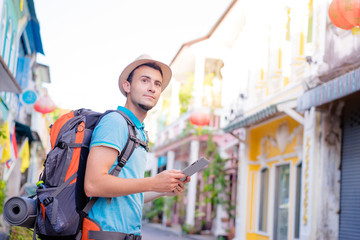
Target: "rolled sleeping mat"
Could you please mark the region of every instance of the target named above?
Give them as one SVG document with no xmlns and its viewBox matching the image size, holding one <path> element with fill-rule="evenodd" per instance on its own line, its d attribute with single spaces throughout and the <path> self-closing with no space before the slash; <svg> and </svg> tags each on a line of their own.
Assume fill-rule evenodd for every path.
<svg viewBox="0 0 360 240">
<path fill-rule="evenodd" d="M 17 197 L 17 196 L 9 199 L 5 204 L 3 210 L 3 214 L 6 221 L 11 225 L 19 226 L 23 227 L 32 228 L 34 227 L 37 211 L 36 200 L 36 198 L 22 197 Z"/>
</svg>

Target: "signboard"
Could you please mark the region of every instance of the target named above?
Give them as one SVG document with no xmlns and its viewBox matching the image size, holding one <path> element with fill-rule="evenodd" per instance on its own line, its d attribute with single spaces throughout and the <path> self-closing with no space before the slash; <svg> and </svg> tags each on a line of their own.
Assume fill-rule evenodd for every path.
<svg viewBox="0 0 360 240">
<path fill-rule="evenodd" d="M 35 91 L 31 90 L 25 90 L 21 95 L 20 97 L 20 101 L 25 105 L 31 105 L 35 103 L 37 99 L 37 93 L 36 95 Z"/>
</svg>

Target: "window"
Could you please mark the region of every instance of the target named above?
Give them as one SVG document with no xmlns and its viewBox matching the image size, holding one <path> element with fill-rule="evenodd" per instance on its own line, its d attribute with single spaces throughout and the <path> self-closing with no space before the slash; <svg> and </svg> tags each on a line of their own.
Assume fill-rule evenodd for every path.
<svg viewBox="0 0 360 240">
<path fill-rule="evenodd" d="M 288 225 L 289 209 L 290 179 L 290 168 L 288 164 L 286 165 L 276 166 L 275 194 L 274 224 L 274 228 L 273 235 L 274 233 L 273 239 L 282 240 L 288 240 Z"/>
<path fill-rule="evenodd" d="M 16 43 L 15 38 L 16 34 L 17 33 L 13 32 L 12 37 L 12 42 L 10 51 L 9 68 L 12 73 L 16 72 L 15 71 L 14 66 L 15 68 L 15 59 L 16 55 L 15 57 L 16 52 L 15 47 L 16 49 Z"/>
<path fill-rule="evenodd" d="M 10 52 L 10 48 L 12 39 L 11 40 L 12 34 L 12 24 L 11 20 L 9 20 L 5 37 L 4 46 L 5 44 L 3 58 L 5 63 L 9 64 L 9 60 L 10 56 L 9 57 Z"/>
<path fill-rule="evenodd" d="M 258 221 L 259 229 L 260 231 L 267 232 L 267 228 L 268 208 L 268 197 L 269 177 L 269 170 L 267 169 L 263 169 L 260 174 L 260 197 L 259 216 L 259 223 Z"/>
<path fill-rule="evenodd" d="M 295 222 L 294 233 L 294 237 L 298 239 L 300 235 L 300 211 L 301 203 L 300 205 L 301 199 L 301 182 L 302 174 L 301 176 L 302 168 L 302 164 L 300 163 L 296 168 L 296 190 L 295 195 L 296 193 L 295 200 Z"/>
<path fill-rule="evenodd" d="M 0 35 L 0 53 L 1 57 L 3 55 L 4 41 L 5 33 L 6 29 L 7 15 L 7 7 L 5 6 L 4 5 L 3 16 L 1 20 Z"/>
</svg>

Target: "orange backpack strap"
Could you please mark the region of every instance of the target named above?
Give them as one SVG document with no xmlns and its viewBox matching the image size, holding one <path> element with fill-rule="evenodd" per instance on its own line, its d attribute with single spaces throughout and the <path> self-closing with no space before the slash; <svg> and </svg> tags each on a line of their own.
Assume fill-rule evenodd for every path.
<svg viewBox="0 0 360 240">
<path fill-rule="evenodd" d="M 87 218 L 84 218 L 82 226 L 82 233 L 81 240 L 86 240 L 90 239 L 88 235 L 89 231 L 102 231 L 102 230 L 101 226 L 97 222 L 90 218 L 86 217 Z"/>
<path fill-rule="evenodd" d="M 84 217 L 82 232 L 81 240 L 100 239 L 108 239 L 129 240 L 140 240 L 143 238 L 139 235 L 136 235 L 123 233 L 121 232 L 103 231 L 99 223 L 92 219 L 88 217 L 86 217 L 85 219 Z M 81 239 L 78 236 L 77 239 Z"/>
<path fill-rule="evenodd" d="M 58 135 L 64 124 L 74 117 L 74 112 L 72 111 L 68 113 L 61 116 L 54 124 L 50 126 L 50 135 L 51 149 L 52 149 L 56 146 L 57 140 Z"/>
</svg>

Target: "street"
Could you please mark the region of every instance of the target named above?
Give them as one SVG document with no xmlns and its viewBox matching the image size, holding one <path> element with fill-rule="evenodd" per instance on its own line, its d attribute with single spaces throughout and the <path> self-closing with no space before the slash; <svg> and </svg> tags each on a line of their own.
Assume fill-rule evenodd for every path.
<svg viewBox="0 0 360 240">
<path fill-rule="evenodd" d="M 142 232 L 143 240 L 163 240 L 171 238 L 171 239 L 175 240 L 186 239 L 191 239 L 184 236 L 180 236 L 180 235 L 174 232 L 157 227 L 154 226 L 150 224 L 144 224 L 142 227 Z"/>
<path fill-rule="evenodd" d="M 186 236 L 181 236 L 179 232 L 178 234 L 176 231 L 166 229 L 153 224 L 148 224 L 144 223 L 142 227 L 142 239 L 145 240 L 166 240 L 170 239 L 175 240 L 180 240 L 193 239 L 195 238 L 190 238 Z"/>
</svg>

